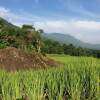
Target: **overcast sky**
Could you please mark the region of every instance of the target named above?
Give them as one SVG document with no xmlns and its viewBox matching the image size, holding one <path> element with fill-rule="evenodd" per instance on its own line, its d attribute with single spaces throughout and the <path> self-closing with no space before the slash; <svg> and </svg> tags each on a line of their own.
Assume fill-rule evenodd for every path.
<svg viewBox="0 0 100 100">
<path fill-rule="evenodd" d="M 95 44 L 100 44 L 100 0 L 0 0 L 0 16 L 6 19 L 14 24 L 18 25 L 27 24 L 34 24 L 37 28 L 41 28 L 45 30 L 43 31 L 50 33 L 54 32 L 58 33 L 69 34 L 83 41 Z"/>
</svg>

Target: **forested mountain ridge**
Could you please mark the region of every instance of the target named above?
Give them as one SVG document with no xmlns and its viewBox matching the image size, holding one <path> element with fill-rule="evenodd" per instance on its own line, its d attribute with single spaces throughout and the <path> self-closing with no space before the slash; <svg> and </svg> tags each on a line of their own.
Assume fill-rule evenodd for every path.
<svg viewBox="0 0 100 100">
<path fill-rule="evenodd" d="M 82 42 L 82 41 L 77 39 L 74 37 L 67 34 L 55 33 L 45 33 L 44 32 L 43 37 L 53 40 L 57 41 L 61 43 L 68 44 L 66 45 L 70 44 L 74 44 L 73 45 L 78 47 L 79 46 L 83 47 L 84 48 L 93 49 L 100 50 L 100 44 L 93 44 Z"/>
</svg>

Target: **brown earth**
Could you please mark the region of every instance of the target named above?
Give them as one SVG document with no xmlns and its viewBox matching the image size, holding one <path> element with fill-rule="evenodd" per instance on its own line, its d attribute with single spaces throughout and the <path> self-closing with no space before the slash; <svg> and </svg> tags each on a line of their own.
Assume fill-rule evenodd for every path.
<svg viewBox="0 0 100 100">
<path fill-rule="evenodd" d="M 29 54 L 21 50 L 15 48 L 9 47 L 10 48 L 0 49 L 0 67 L 1 69 L 5 69 L 9 71 L 13 71 L 23 69 L 29 69 L 33 68 L 36 69 L 41 68 L 45 68 L 43 69 L 50 67 L 59 66 L 60 63 L 48 58 L 36 53 L 32 54 Z"/>
</svg>

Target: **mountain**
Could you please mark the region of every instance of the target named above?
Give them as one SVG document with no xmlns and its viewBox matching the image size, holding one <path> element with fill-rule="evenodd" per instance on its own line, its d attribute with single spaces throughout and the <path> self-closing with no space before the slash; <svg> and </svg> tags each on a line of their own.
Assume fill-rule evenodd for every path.
<svg viewBox="0 0 100 100">
<path fill-rule="evenodd" d="M 11 28 L 18 28 L 18 27 L 10 23 L 4 19 L 0 17 L 0 28 L 4 27 Z"/>
<path fill-rule="evenodd" d="M 49 34 L 51 33 L 47 34 L 49 33 L 45 33 L 44 32 L 43 37 L 57 41 L 61 43 L 69 44 L 73 44 L 73 45 L 82 47 L 92 49 L 100 50 L 100 44 L 91 44 L 83 42 L 82 41 L 77 39 L 74 37 L 67 34 L 65 35 L 66 34 L 54 33 Z"/>
</svg>

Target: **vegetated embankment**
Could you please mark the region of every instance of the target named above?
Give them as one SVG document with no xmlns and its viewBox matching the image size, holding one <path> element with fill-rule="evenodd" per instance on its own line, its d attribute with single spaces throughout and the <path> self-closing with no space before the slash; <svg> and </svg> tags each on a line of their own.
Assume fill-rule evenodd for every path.
<svg viewBox="0 0 100 100">
<path fill-rule="evenodd" d="M 33 68 L 35 69 L 44 68 L 48 68 L 50 65 L 50 67 L 59 66 L 59 63 L 58 62 L 43 56 L 41 54 L 33 53 L 35 54 L 30 54 L 23 51 L 22 50 L 11 47 L 3 49 L 0 49 L 0 67 L 1 69 L 5 69 L 11 71 L 13 71 L 23 69 L 29 69 Z"/>
</svg>

